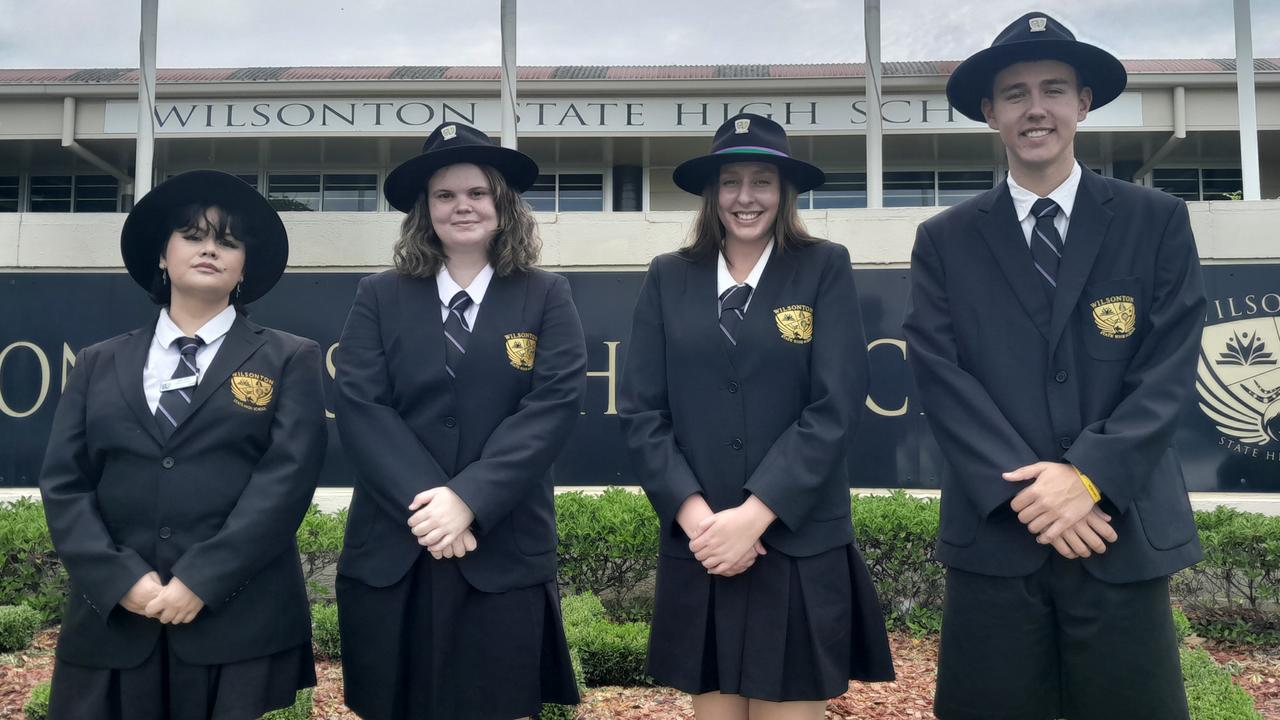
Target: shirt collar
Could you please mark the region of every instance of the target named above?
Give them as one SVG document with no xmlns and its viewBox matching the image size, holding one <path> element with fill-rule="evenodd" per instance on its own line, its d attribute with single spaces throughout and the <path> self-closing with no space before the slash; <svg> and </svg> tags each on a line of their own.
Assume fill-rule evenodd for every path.
<svg viewBox="0 0 1280 720">
<path fill-rule="evenodd" d="M 1046 196 L 1055 202 L 1060 208 L 1060 212 L 1070 219 L 1082 174 L 1081 166 L 1078 162 L 1073 164 L 1073 169 L 1067 179 Z M 1041 199 L 1036 194 L 1024 188 L 1018 184 L 1011 173 L 1007 177 L 1007 182 L 1017 217 L 1020 223 L 1027 218 L 1035 201 Z"/>
<path fill-rule="evenodd" d="M 482 301 L 494 274 L 493 267 L 487 263 L 467 288 L 463 288 L 452 278 L 446 267 L 442 265 L 438 272 L 436 277 L 439 297 L 442 304 L 447 307 L 458 292 L 465 290 L 475 305 L 479 305 Z"/>
<path fill-rule="evenodd" d="M 750 285 L 753 291 L 758 288 L 760 279 L 771 255 L 775 241 L 771 239 L 766 246 L 743 284 Z M 730 274 L 724 254 L 721 251 L 718 255 L 717 270 L 717 295 L 723 294 L 726 290 L 739 284 Z"/>
<path fill-rule="evenodd" d="M 236 317 L 236 310 L 234 306 L 229 305 L 204 324 L 195 334 L 206 345 L 210 344 L 222 337 L 231 329 Z M 156 324 L 155 339 L 162 348 L 167 348 L 176 340 L 185 335 L 172 319 L 166 306 L 162 309 Z"/>
</svg>

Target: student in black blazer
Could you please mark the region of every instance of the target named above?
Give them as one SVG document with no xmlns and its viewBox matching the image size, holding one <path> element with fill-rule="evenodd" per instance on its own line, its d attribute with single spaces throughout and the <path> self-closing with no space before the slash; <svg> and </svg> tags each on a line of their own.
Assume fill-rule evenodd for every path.
<svg viewBox="0 0 1280 720">
<path fill-rule="evenodd" d="M 1097 175 L 1074 159 L 1075 124 L 1120 94 L 1127 80 L 1123 66 L 1105 51 L 1077 41 L 1058 21 L 1038 11 L 1018 19 L 990 47 L 965 61 L 948 82 L 948 98 L 958 111 L 997 130 L 1006 148 L 1010 177 L 996 188 L 941 213 L 920 226 L 912 258 L 911 304 L 904 330 L 920 399 L 947 462 L 937 557 L 949 567 L 935 712 L 945 720 L 980 718 L 1097 720 L 1188 717 L 1166 584 L 1169 574 L 1194 563 L 1202 556 L 1178 458 L 1171 444 L 1178 413 L 1191 389 L 1205 306 L 1197 254 L 1185 204 L 1173 196 Z"/>
<path fill-rule="evenodd" d="M 796 213 L 796 194 L 820 185 L 824 176 L 816 167 L 791 158 L 783 128 L 763 116 L 744 114 L 731 118 L 716 132 L 711 154 L 685 162 L 674 173 L 679 187 L 704 198 L 688 247 L 653 260 L 638 299 L 618 408 L 637 474 L 660 519 L 662 532 L 648 670 L 658 682 L 689 692 L 699 719 L 822 718 L 827 699 L 845 693 L 850 679 L 885 680 L 894 677 L 884 625 L 874 587 L 853 539 L 846 454 L 867 391 L 868 365 L 849 254 L 843 246 L 808 236 Z"/>
<path fill-rule="evenodd" d="M 556 573 L 556 537 L 551 467 L 579 414 L 585 378 L 585 341 L 566 279 L 534 268 L 540 247 L 533 215 L 519 195 L 536 180 L 538 168 L 525 154 L 498 146 L 475 128 L 448 122 L 430 134 L 421 153 L 389 174 L 384 189 L 389 203 L 406 214 L 395 250 L 395 269 L 362 279 L 337 351 L 338 428 L 357 475 L 337 584 L 347 705 L 368 720 L 504 720 L 537 714 L 542 703 L 577 704 L 578 697 L 560 617 Z"/>
<path fill-rule="evenodd" d="M 254 189 L 225 172 L 193 171 L 164 182 L 137 203 L 125 223 L 120 244 L 128 272 L 163 308 L 156 323 L 81 350 L 57 408 L 40 482 L 50 533 L 72 584 L 58 643 L 49 715 L 52 720 L 251 720 L 270 710 L 293 704 L 296 690 L 315 684 L 307 597 L 294 534 L 312 498 L 325 450 L 320 354 L 315 342 L 250 323 L 240 307 L 266 294 L 283 272 L 288 254 L 286 232 L 277 214 Z"/>
</svg>

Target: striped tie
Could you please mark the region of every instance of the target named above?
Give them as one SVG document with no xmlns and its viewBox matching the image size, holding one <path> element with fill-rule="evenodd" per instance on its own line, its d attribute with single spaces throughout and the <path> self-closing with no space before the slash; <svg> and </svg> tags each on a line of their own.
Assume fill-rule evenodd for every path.
<svg viewBox="0 0 1280 720">
<path fill-rule="evenodd" d="M 446 369 L 451 377 L 456 377 L 456 373 L 466 352 L 466 347 L 471 333 L 469 324 L 465 317 L 465 312 L 474 303 L 466 291 L 460 291 L 451 298 L 449 305 L 449 311 L 444 322 L 444 332 L 446 339 Z"/>
<path fill-rule="evenodd" d="M 732 346 L 736 346 L 735 334 L 739 324 L 744 319 L 744 311 L 752 291 L 751 285 L 743 284 L 729 288 L 719 296 L 719 327 Z"/>
<path fill-rule="evenodd" d="M 1030 241 L 1030 247 L 1033 261 L 1037 269 L 1052 288 L 1056 288 L 1058 270 L 1063 250 L 1063 242 L 1053 222 L 1059 211 L 1059 207 L 1052 199 L 1040 198 L 1032 205 L 1032 213 L 1035 219 L 1035 223 Z"/>
<path fill-rule="evenodd" d="M 195 389 L 195 385 L 162 391 L 154 416 L 166 441 L 190 412 L 191 399 Z M 178 380 L 191 377 L 198 377 L 196 358 L 197 351 L 205 342 L 198 337 L 179 337 L 173 342 L 178 346 L 180 353 L 180 360 L 171 376 L 171 380 Z"/>
</svg>

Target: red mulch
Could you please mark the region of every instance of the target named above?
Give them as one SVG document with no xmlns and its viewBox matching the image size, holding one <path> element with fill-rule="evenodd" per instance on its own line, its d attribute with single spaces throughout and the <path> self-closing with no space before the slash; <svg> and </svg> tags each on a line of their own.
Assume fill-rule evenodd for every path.
<svg viewBox="0 0 1280 720">
<path fill-rule="evenodd" d="M 849 692 L 829 702 L 826 720 L 924 720 L 932 717 L 932 699 L 937 653 L 936 638 L 915 639 L 902 632 L 890 635 L 899 680 L 892 683 L 851 683 Z M 692 720 L 693 715 L 687 696 L 669 689 L 607 687 L 588 690 L 578 711 L 577 720 Z M 1253 696 L 1263 718 L 1280 719 L 1280 648 L 1232 646 L 1209 642 L 1205 646 L 1218 662 L 1238 668 L 1235 681 Z M 32 686 L 51 677 L 56 630 L 41 631 L 32 648 L 19 653 L 0 655 L 0 720 L 22 720 L 22 708 Z M 322 660 L 316 662 L 319 681 L 315 696 L 314 720 L 359 720 L 342 702 L 341 667 L 337 662 Z"/>
</svg>

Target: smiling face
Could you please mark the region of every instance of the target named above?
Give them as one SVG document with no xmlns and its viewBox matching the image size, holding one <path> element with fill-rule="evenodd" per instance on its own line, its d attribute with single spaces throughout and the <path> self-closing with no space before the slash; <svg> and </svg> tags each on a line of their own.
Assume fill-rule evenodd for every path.
<svg viewBox="0 0 1280 720">
<path fill-rule="evenodd" d="M 772 237 L 780 203 L 781 193 L 781 180 L 776 166 L 766 163 L 731 163 L 720 168 L 717 195 L 717 214 L 725 230 L 725 242 L 765 243 Z"/>
<path fill-rule="evenodd" d="M 446 256 L 486 251 L 497 230 L 498 224 L 493 192 L 483 171 L 474 164 L 461 163 L 444 167 L 434 173 L 428 182 L 427 194 L 431 225 L 441 242 Z"/>
<path fill-rule="evenodd" d="M 221 207 L 213 206 L 196 215 L 192 223 L 172 231 L 159 264 L 167 272 L 171 289 L 171 297 L 178 298 L 187 297 L 208 302 L 228 302 L 235 287 L 242 281 L 246 257 L 244 244 L 234 235 Z"/>
<path fill-rule="evenodd" d="M 1042 60 L 1012 64 L 998 73 L 994 79 L 992 97 L 982 100 L 982 111 L 990 128 L 998 131 L 1006 149 L 1010 171 L 1018 178 L 1057 177 L 1070 173 L 1074 158 L 1074 138 L 1078 123 L 1084 120 L 1091 105 L 1092 93 L 1089 88 L 1080 88 L 1077 73 L 1070 65 L 1056 60 Z"/>
</svg>

